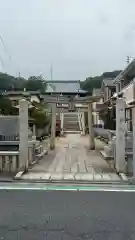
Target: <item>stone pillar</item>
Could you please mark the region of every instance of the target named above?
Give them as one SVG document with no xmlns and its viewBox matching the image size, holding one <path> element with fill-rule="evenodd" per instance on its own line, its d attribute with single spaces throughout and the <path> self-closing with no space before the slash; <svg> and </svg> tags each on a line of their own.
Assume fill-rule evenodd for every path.
<svg viewBox="0 0 135 240">
<path fill-rule="evenodd" d="M 133 176 L 135 179 L 135 105 L 132 109 L 132 122 L 133 136 Z"/>
<path fill-rule="evenodd" d="M 33 126 L 33 136 L 36 136 L 36 127 L 34 123 Z"/>
<path fill-rule="evenodd" d="M 82 121 L 82 135 L 85 135 L 85 121 L 84 112 L 82 112 L 82 119 L 81 117 Z"/>
<path fill-rule="evenodd" d="M 19 158 L 20 170 L 27 171 L 28 169 L 28 103 L 25 99 L 21 99 L 19 102 L 19 119 L 20 127 L 19 131 L 20 139 L 19 149 L 20 153 Z"/>
<path fill-rule="evenodd" d="M 52 149 L 52 151 L 55 147 L 55 142 L 56 128 L 56 103 L 53 103 L 52 106 L 52 117 L 51 130 L 50 145 L 50 149 Z"/>
<path fill-rule="evenodd" d="M 65 134 L 64 133 L 64 128 L 63 130 L 64 124 L 64 114 L 65 113 L 61 112 L 61 120 L 60 118 L 61 122 L 61 135 Z"/>
<path fill-rule="evenodd" d="M 81 118 L 81 114 L 78 110 L 78 114 L 77 112 L 78 116 L 78 118 L 79 128 L 81 132 L 82 135 L 82 129 Z"/>
<path fill-rule="evenodd" d="M 117 82 L 116 84 L 116 92 L 118 95 L 119 91 L 119 86 Z"/>
<path fill-rule="evenodd" d="M 120 98 L 119 97 L 116 101 L 116 166 L 117 172 L 125 173 L 126 169 L 125 152 L 125 103 L 124 99 Z"/>
<path fill-rule="evenodd" d="M 88 120 L 89 134 L 89 149 L 94 150 L 95 149 L 95 145 L 94 134 L 92 123 L 92 103 L 89 103 L 88 106 Z"/>
</svg>

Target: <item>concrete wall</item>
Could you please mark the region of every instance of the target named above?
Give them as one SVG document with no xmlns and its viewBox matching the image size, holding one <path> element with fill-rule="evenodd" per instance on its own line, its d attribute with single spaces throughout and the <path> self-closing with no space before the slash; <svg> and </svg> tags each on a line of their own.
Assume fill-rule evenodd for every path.
<svg viewBox="0 0 135 240">
<path fill-rule="evenodd" d="M 135 98 L 135 90 L 133 82 L 131 83 L 123 89 L 122 88 L 123 96 L 124 97 L 127 104 L 129 104 L 133 102 L 134 102 Z"/>
</svg>

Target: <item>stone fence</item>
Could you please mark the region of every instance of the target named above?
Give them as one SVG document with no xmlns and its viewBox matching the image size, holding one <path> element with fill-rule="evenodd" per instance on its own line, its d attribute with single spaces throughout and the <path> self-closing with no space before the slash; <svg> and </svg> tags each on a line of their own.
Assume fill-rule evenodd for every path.
<svg viewBox="0 0 135 240">
<path fill-rule="evenodd" d="M 114 167 L 116 167 L 116 132 L 114 131 L 109 130 L 105 129 L 102 129 L 102 131 L 99 131 L 98 129 L 94 132 L 96 132 L 96 136 L 100 136 L 101 133 L 101 141 L 102 139 L 102 138 L 107 139 L 108 139 L 108 144 L 104 146 L 104 151 L 101 151 L 102 155 L 104 156 L 107 161 L 112 160 L 114 164 Z M 125 132 L 125 156 L 126 174 L 127 174 L 131 176 L 133 175 L 133 133 L 128 131 L 129 132 Z"/>
<path fill-rule="evenodd" d="M 19 147 L 19 142 L 17 141 L 10 141 L 8 142 L 0 142 L 0 147 L 4 146 L 5 150 L 5 151 L 0 149 L 0 172 L 11 173 L 17 173 L 20 169 L 20 163 L 19 154 L 20 156 Z M 37 141 L 29 141 L 28 146 L 28 161 L 27 166 L 31 165 L 35 163 L 39 160 L 42 155 L 44 150 L 43 149 L 42 145 Z"/>
<path fill-rule="evenodd" d="M 44 150 L 42 145 L 30 131 L 28 125 L 28 103 L 26 100 L 22 99 L 19 104 L 20 105 L 19 110 L 19 116 L 0 116 L 0 172 L 9 173 L 16 173 L 19 171 L 28 171 L 28 166 L 35 163 L 45 154 L 45 150 Z"/>
</svg>

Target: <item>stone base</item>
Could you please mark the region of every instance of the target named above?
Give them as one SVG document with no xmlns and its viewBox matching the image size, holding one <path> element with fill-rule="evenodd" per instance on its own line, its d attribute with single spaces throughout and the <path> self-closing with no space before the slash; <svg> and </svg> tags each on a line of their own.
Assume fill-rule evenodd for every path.
<svg viewBox="0 0 135 240">
<path fill-rule="evenodd" d="M 99 152 L 101 153 L 101 154 L 105 160 L 114 160 L 114 157 L 112 156 L 107 155 L 105 151 L 103 150 Z"/>
<path fill-rule="evenodd" d="M 95 147 L 90 147 L 89 150 L 95 150 Z"/>
<path fill-rule="evenodd" d="M 85 136 L 86 134 L 82 132 L 81 135 L 81 136 Z"/>
</svg>

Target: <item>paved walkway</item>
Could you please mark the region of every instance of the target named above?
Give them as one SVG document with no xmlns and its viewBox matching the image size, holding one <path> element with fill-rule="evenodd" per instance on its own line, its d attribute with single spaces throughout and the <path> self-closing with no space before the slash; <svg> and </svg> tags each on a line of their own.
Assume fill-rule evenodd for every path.
<svg viewBox="0 0 135 240">
<path fill-rule="evenodd" d="M 98 140 L 96 140 L 96 150 L 92 151 L 88 150 L 88 136 L 81 136 L 78 134 L 70 134 L 65 137 L 56 139 L 56 149 L 52 151 L 49 151 L 48 155 L 45 155 L 44 159 L 40 160 L 36 165 L 34 165 L 31 170 L 30 168 L 28 173 L 22 176 L 23 179 L 34 179 L 57 180 L 63 180 L 61 179 L 68 180 L 107 180 L 119 180 L 119 178 L 114 171 L 114 169 L 111 169 L 105 160 L 100 156 L 100 150 L 103 149 L 104 144 Z"/>
</svg>

